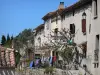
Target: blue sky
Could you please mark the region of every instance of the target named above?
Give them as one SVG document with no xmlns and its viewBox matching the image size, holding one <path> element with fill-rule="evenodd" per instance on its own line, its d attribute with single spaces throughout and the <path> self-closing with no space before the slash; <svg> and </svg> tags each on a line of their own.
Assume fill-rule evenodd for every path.
<svg viewBox="0 0 100 75">
<path fill-rule="evenodd" d="M 76 2 L 77 1 L 79 0 L 0 0 L 0 39 L 2 35 L 7 35 L 9 33 L 10 35 L 14 35 L 14 36 L 18 35 L 19 31 L 20 32 L 26 28 L 33 28 L 33 29 L 42 23 L 43 23 L 43 20 L 41 18 L 46 14 L 49 12 L 53 11 L 57 9 L 60 2 L 63 1 L 66 7 L 67 6 L 68 6 Z"/>
</svg>

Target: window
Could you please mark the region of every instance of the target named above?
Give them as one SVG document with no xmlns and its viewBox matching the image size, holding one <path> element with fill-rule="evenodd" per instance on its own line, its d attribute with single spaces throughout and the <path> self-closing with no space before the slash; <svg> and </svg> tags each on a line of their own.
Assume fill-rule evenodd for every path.
<svg viewBox="0 0 100 75">
<path fill-rule="evenodd" d="M 61 21 L 65 20 L 65 15 L 63 15 L 62 14 Z"/>
<path fill-rule="evenodd" d="M 99 35 L 96 35 L 96 50 L 94 50 L 94 62 L 95 60 L 94 64 L 94 68 L 98 68 L 99 64 Z"/>
<path fill-rule="evenodd" d="M 58 22 L 58 18 L 56 16 L 56 25 Z"/>
<path fill-rule="evenodd" d="M 91 31 L 91 23 L 89 26 L 89 34 Z"/>
<path fill-rule="evenodd" d="M 83 44 L 82 47 L 83 47 L 82 51 L 83 49 L 83 57 L 86 58 L 87 52 L 87 44 Z"/>
<path fill-rule="evenodd" d="M 82 31 L 85 36 L 86 33 L 86 19 L 82 19 Z"/>
<path fill-rule="evenodd" d="M 98 14 L 97 12 L 98 12 L 97 4 L 97 0 L 93 0 L 94 10 L 94 19 L 96 19 Z"/>
<path fill-rule="evenodd" d="M 50 20 L 47 20 L 46 23 L 46 27 L 48 31 L 49 28 Z"/>
<path fill-rule="evenodd" d="M 85 12 L 83 12 L 82 17 L 82 31 L 85 36 L 86 34 L 86 16 L 87 16 Z"/>
<path fill-rule="evenodd" d="M 75 14 L 75 10 L 73 10 L 73 17 Z"/>
<path fill-rule="evenodd" d="M 99 51 L 99 35 L 96 35 L 96 51 L 98 49 Z"/>
<path fill-rule="evenodd" d="M 70 24 L 70 32 L 71 34 L 75 34 L 75 25 L 74 24 Z"/>
<path fill-rule="evenodd" d="M 55 28 L 54 31 L 55 40 L 57 40 L 58 30 L 58 28 Z"/>
</svg>

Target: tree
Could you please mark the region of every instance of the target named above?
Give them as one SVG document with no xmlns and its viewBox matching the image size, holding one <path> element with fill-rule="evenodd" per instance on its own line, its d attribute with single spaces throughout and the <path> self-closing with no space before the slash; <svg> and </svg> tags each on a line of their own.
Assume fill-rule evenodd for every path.
<svg viewBox="0 0 100 75">
<path fill-rule="evenodd" d="M 57 38 L 59 39 L 54 42 L 52 42 L 50 43 L 54 45 L 52 45 L 53 48 L 51 49 L 55 50 L 55 47 L 57 52 L 58 50 L 60 54 L 64 61 L 67 61 L 68 64 L 67 64 L 70 68 L 68 69 L 71 69 L 72 66 L 76 69 L 80 68 L 79 67 L 83 69 L 84 70 L 86 70 L 84 71 L 90 75 L 92 75 L 89 71 L 87 67 L 86 66 L 85 64 L 85 69 L 82 65 L 82 61 L 85 57 L 86 59 L 86 54 L 84 54 L 84 52 L 79 53 L 81 52 L 78 51 L 82 50 L 83 51 L 84 47 L 85 46 L 81 46 L 81 48 L 78 44 L 77 46 L 77 43 L 73 42 L 75 41 L 73 40 L 76 33 L 72 34 L 72 32 L 71 34 L 69 29 L 67 30 L 63 29 L 62 31 L 58 31 L 62 38 Z M 62 40 L 66 39 L 65 40 L 67 41 L 62 42 Z M 58 36 L 56 35 L 56 37 L 60 37 Z M 70 61 L 71 63 L 69 66 Z"/>
<path fill-rule="evenodd" d="M 32 30 L 33 29 L 24 29 L 22 32 L 17 35 L 14 39 L 14 47 L 16 50 L 20 50 L 22 47 L 24 50 L 28 48 L 29 48 L 29 44 L 28 46 L 29 43 L 31 47 L 31 44 L 33 48 L 34 40 L 34 36 Z M 25 49 L 24 49 L 24 48 L 25 48 Z"/>
<path fill-rule="evenodd" d="M 60 54 L 64 61 L 67 61 L 67 64 L 69 64 L 73 61 L 73 57 L 72 48 L 66 47 L 61 51 L 60 50 Z"/>
<path fill-rule="evenodd" d="M 6 42 L 4 46 L 8 48 L 11 48 L 12 46 L 12 41 L 9 35 L 8 33 Z"/>
<path fill-rule="evenodd" d="M 13 42 L 14 40 L 14 49 L 18 51 L 19 54 L 20 52 L 19 56 L 17 53 L 16 58 L 16 66 L 18 64 L 20 60 L 19 61 L 20 57 L 23 57 L 27 55 L 25 55 L 27 51 L 27 50 L 32 48 L 35 46 L 33 46 L 34 42 L 34 36 L 32 30 L 33 29 L 24 29 L 24 30 L 15 37 L 14 36 Z M 32 49 L 32 50 L 33 50 L 34 49 Z"/>
<path fill-rule="evenodd" d="M 6 39 L 5 35 L 2 35 L 1 44 L 1 45 L 5 45 L 6 43 Z"/>
<path fill-rule="evenodd" d="M 11 37 L 11 42 L 13 39 L 13 34 Z"/>
<path fill-rule="evenodd" d="M 7 38 L 7 42 L 11 41 L 10 40 L 10 37 L 8 33 Z"/>
</svg>

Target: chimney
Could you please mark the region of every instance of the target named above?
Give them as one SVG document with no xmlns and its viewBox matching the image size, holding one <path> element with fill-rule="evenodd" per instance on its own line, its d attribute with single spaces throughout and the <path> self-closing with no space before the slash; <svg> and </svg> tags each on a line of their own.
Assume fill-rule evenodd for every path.
<svg viewBox="0 0 100 75">
<path fill-rule="evenodd" d="M 64 7 L 64 2 L 60 2 L 58 10 L 59 9 L 63 9 Z"/>
</svg>

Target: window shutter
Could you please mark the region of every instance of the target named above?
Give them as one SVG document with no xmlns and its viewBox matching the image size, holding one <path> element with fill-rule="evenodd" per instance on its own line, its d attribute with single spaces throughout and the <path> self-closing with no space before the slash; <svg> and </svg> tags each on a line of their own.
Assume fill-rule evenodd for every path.
<svg viewBox="0 0 100 75">
<path fill-rule="evenodd" d="M 85 33 L 86 31 L 86 19 L 82 19 L 82 32 Z"/>
</svg>

